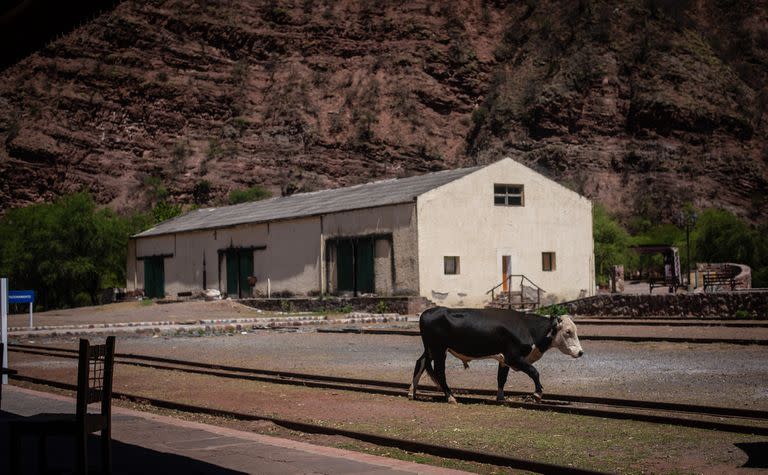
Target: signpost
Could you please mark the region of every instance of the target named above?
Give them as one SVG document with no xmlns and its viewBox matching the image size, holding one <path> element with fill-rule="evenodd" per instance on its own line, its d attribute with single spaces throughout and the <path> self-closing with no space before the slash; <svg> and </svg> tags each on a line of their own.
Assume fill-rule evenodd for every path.
<svg viewBox="0 0 768 475">
<path fill-rule="evenodd" d="M 7 325 L 8 303 L 7 297 L 8 285 L 8 278 L 0 278 L 0 323 L 1 337 L 3 345 L 3 356 L 2 361 L 7 363 Z M 8 376 L 3 374 L 0 384 L 7 384 Z"/>
<path fill-rule="evenodd" d="M 20 291 L 8 291 L 8 303 L 17 303 L 15 304 L 28 303 L 29 305 L 29 328 L 32 329 L 33 327 L 33 314 L 34 292 L 33 290 L 24 290 Z"/>
</svg>

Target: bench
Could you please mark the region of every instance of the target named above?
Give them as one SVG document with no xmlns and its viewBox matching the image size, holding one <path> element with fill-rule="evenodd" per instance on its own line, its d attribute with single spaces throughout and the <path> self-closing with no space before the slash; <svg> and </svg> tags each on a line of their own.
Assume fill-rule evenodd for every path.
<svg viewBox="0 0 768 475">
<path fill-rule="evenodd" d="M 671 293 L 676 292 L 677 288 L 681 286 L 676 279 L 672 278 L 664 278 L 660 279 L 649 279 L 649 293 L 653 294 L 652 293 L 653 289 L 657 287 L 667 287 Z"/>
<path fill-rule="evenodd" d="M 723 271 L 715 271 L 706 273 L 703 275 L 704 291 L 713 291 L 722 286 L 728 286 L 732 292 L 736 285 L 735 276 L 733 272 Z"/>
</svg>

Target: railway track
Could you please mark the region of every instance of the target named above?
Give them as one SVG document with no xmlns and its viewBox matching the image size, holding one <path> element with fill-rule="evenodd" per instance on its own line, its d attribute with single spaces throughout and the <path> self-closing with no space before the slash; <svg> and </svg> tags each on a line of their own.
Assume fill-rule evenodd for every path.
<svg viewBox="0 0 768 475">
<path fill-rule="evenodd" d="M 400 438 L 325 426 L 267 416 L 218 409 L 153 398 L 116 391 L 112 393 L 114 398 L 164 409 L 197 414 L 201 414 L 243 421 L 266 421 L 287 429 L 307 433 L 340 436 L 382 446 L 395 448 L 406 451 L 471 462 L 487 464 L 545 474 L 584 475 L 603 475 L 603 472 L 518 458 L 500 454 L 476 451 Z M 77 390 L 75 385 L 23 375 L 13 375 L 11 379 L 73 391 Z"/>
<path fill-rule="evenodd" d="M 501 402 L 495 400 L 496 390 L 467 388 L 455 388 L 458 402 L 465 403 L 484 404 L 579 415 L 647 422 L 747 434 L 768 435 L 768 411 L 689 404 L 561 394 L 545 394 L 542 403 L 527 402 L 523 400 L 509 400 Z M 157 356 L 117 353 L 115 363 L 159 370 L 176 371 L 218 377 L 325 389 L 342 390 L 392 396 L 405 396 L 409 384 L 396 382 L 267 370 L 189 361 Z M 9 344 L 8 351 L 34 355 L 77 359 L 77 350 L 34 345 Z M 441 401 L 444 397 L 433 388 L 419 386 L 424 398 Z M 529 392 L 507 391 L 508 395 L 518 398 L 528 396 Z"/>
<path fill-rule="evenodd" d="M 662 342 L 696 344 L 707 344 L 718 343 L 740 345 L 759 345 L 764 346 L 768 345 L 768 339 L 747 339 L 695 337 L 651 336 L 632 336 L 610 335 L 579 335 L 579 340 L 588 341 L 609 341 L 632 342 Z M 393 329 L 346 328 L 337 329 L 318 328 L 316 333 L 334 333 L 357 334 L 386 335 L 420 336 L 419 330 Z"/>
</svg>

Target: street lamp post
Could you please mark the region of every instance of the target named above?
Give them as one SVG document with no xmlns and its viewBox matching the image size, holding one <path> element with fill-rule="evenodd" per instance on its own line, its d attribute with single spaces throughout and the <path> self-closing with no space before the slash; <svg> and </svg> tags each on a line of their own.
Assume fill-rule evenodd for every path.
<svg viewBox="0 0 768 475">
<path fill-rule="evenodd" d="M 680 211 L 680 223 L 685 226 L 686 234 L 686 269 L 687 273 L 686 277 L 687 281 L 687 289 L 688 291 L 692 290 L 690 279 L 690 272 L 691 268 L 690 263 L 690 232 L 695 224 L 697 217 L 696 213 L 689 209 L 690 210 Z"/>
</svg>

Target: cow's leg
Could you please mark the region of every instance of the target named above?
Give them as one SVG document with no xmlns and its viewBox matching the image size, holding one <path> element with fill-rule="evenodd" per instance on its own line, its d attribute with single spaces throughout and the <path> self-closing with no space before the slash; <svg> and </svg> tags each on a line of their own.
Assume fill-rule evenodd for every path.
<svg viewBox="0 0 768 475">
<path fill-rule="evenodd" d="M 541 385 L 537 369 L 526 361 L 524 357 L 518 355 L 510 358 L 509 359 L 508 365 L 526 374 L 533 380 L 535 387 L 535 391 L 533 396 L 537 401 L 541 401 L 543 394 L 543 389 Z"/>
<path fill-rule="evenodd" d="M 417 360 L 414 370 L 412 384 L 409 389 L 408 394 L 408 399 L 414 399 L 416 395 L 417 387 L 420 379 L 423 373 L 429 365 L 427 351 L 425 350 L 421 357 Z"/>
<path fill-rule="evenodd" d="M 503 364 L 499 364 L 499 367 L 497 375 L 498 388 L 497 399 L 499 401 L 504 401 L 504 386 L 505 386 L 510 368 Z"/>
<path fill-rule="evenodd" d="M 446 382 L 445 373 L 446 349 L 436 354 L 433 354 L 435 375 L 439 386 L 444 392 L 449 403 L 456 404 L 457 402 Z"/>
</svg>

